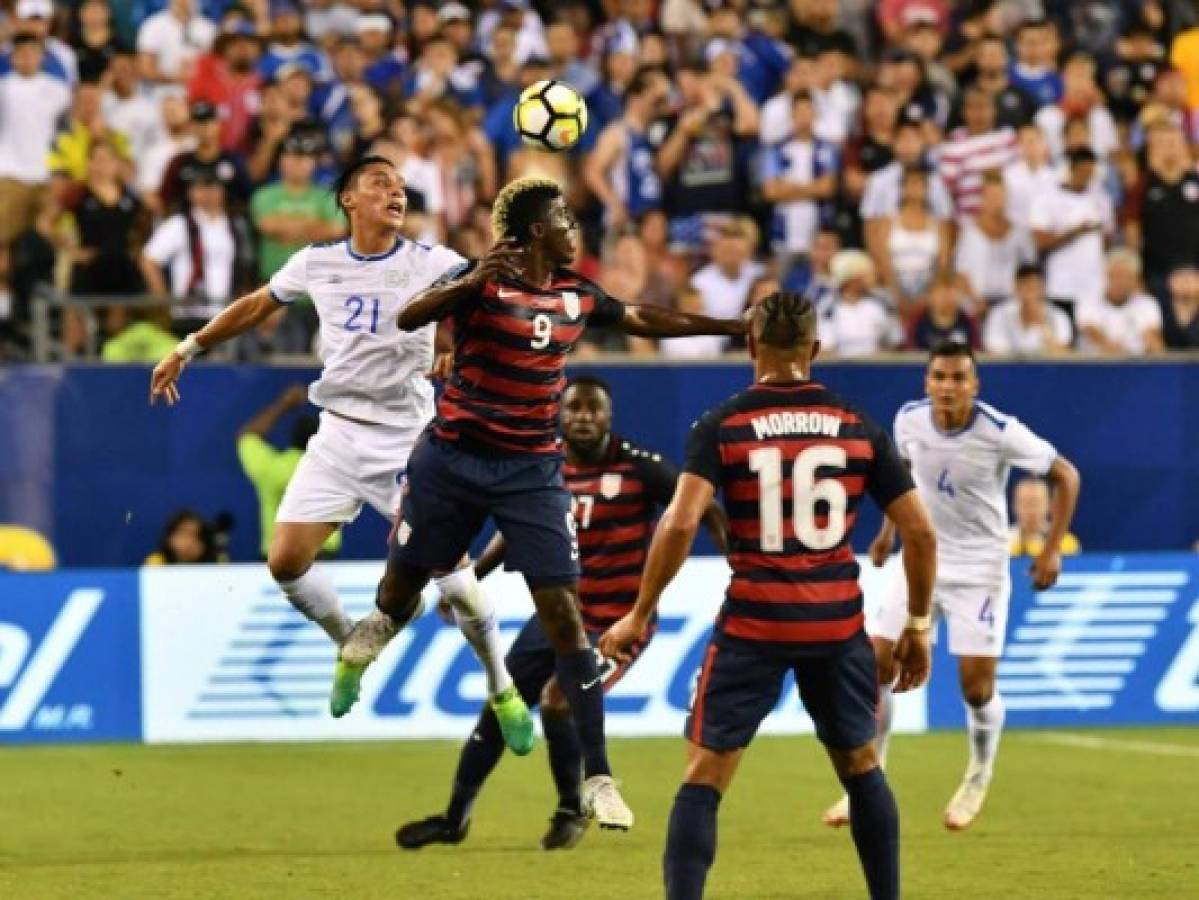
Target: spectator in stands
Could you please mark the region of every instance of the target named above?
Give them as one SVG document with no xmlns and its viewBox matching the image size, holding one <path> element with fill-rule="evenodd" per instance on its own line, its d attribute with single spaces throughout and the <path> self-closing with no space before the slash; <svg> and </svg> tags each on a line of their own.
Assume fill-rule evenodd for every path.
<svg viewBox="0 0 1199 900">
<path fill-rule="evenodd" d="M 79 72 L 92 75 L 107 71 L 116 57 L 123 54 L 128 56 L 132 65 L 136 84 L 137 59 L 131 48 L 116 33 L 113 27 L 112 11 L 107 0 L 84 0 L 78 7 L 77 27 L 73 32 L 71 44 L 76 55 Z"/>
<path fill-rule="evenodd" d="M 1082 348 L 1098 354 L 1124 356 L 1142 356 L 1163 351 L 1161 307 L 1155 299 L 1140 290 L 1141 263 L 1137 252 L 1124 248 L 1111 251 L 1107 258 L 1107 289 L 1099 302 L 1080 306 L 1077 316 Z"/>
<path fill-rule="evenodd" d="M 1016 158 L 1016 133 L 1009 127 L 996 128 L 996 108 L 994 95 L 977 86 L 965 91 L 963 103 L 963 127 L 951 132 L 940 148 L 938 171 L 953 199 L 958 220 L 971 216 L 978 211 L 983 175 L 990 170 L 1002 170 Z"/>
<path fill-rule="evenodd" d="M 682 105 L 678 115 L 667 120 L 667 135 L 657 151 L 657 166 L 664 180 L 664 208 L 670 220 L 671 245 L 682 251 L 694 253 L 703 250 L 708 230 L 745 209 L 749 192 L 749 177 L 746 147 L 758 131 L 758 111 L 752 100 L 735 78 L 701 70 L 696 67 L 682 66 L 676 76 Z"/>
<path fill-rule="evenodd" d="M 904 172 L 901 187 L 900 205 L 896 214 L 883 222 L 879 234 L 880 243 L 886 250 L 876 262 L 883 286 L 887 291 L 902 321 L 909 323 L 924 305 L 928 287 L 937 272 L 947 267 L 950 256 L 951 233 L 949 223 L 935 218 L 929 210 L 929 174 L 921 169 L 913 168 Z"/>
<path fill-rule="evenodd" d="M 811 251 L 807 258 L 784 275 L 783 289 L 800 293 L 812 303 L 819 318 L 829 314 L 835 298 L 835 287 L 832 280 L 831 265 L 832 259 L 842 248 L 841 235 L 833 228 L 823 228 L 816 233 L 812 243 Z"/>
<path fill-rule="evenodd" d="M 276 0 L 270 4 L 270 29 L 269 42 L 258 63 L 258 72 L 263 82 L 271 81 L 282 66 L 291 64 L 298 65 L 306 69 L 317 83 L 328 82 L 334 75 L 324 54 L 305 39 L 303 20 L 300 7 L 295 0 Z"/>
<path fill-rule="evenodd" d="M 915 350 L 930 350 L 945 341 L 966 345 L 975 349 L 979 348 L 978 332 L 974 321 L 963 307 L 963 295 L 957 278 L 950 272 L 942 271 L 933 280 L 928 290 L 928 302 L 910 329 L 908 347 Z"/>
<path fill-rule="evenodd" d="M 125 165 L 132 164 L 130 142 L 126 135 L 108 126 L 103 117 L 101 106 L 102 93 L 99 81 L 82 81 L 76 86 L 73 100 L 67 117 L 60 125 L 47 157 L 49 170 L 59 192 L 70 190 L 87 178 L 90 147 L 97 141 L 104 141 L 115 147 Z"/>
<path fill-rule="evenodd" d="M 1104 89 L 1110 100 L 1110 108 L 1114 116 L 1122 123 L 1134 121 L 1140 110 L 1151 98 L 1154 83 L 1167 64 L 1163 48 L 1158 42 L 1152 29 L 1143 21 L 1134 21 L 1126 26 L 1122 38 L 1114 43 L 1118 60 L 1105 67 L 1103 77 Z"/>
<path fill-rule="evenodd" d="M 0 208 L 5 211 L 0 217 L 0 243 L 8 244 L 33 226 L 48 200 L 49 169 L 46 158 L 55 135 L 56 121 L 71 105 L 71 92 L 62 80 L 41 71 L 44 49 L 39 38 L 19 33 L 14 39 L 11 57 L 12 71 L 0 76 Z"/>
<path fill-rule="evenodd" d="M 861 250 L 842 250 L 834 256 L 831 265 L 832 278 L 836 293 L 828 315 L 821 320 L 820 337 L 822 349 L 834 355 L 845 357 L 867 356 L 889 348 L 895 343 L 896 327 L 884 304 L 873 292 L 875 281 L 874 266 L 869 256 Z"/>
<path fill-rule="evenodd" d="M 485 106 L 490 109 L 498 99 L 520 90 L 521 84 L 520 71 L 522 66 L 516 57 L 516 29 L 500 26 L 492 33 L 489 43 L 485 44 L 487 66 L 483 74 L 482 83 L 483 97 Z M 592 91 L 586 95 L 588 103 L 591 128 L 603 128 L 597 110 L 592 110 L 596 87 Z"/>
<path fill-rule="evenodd" d="M 943 43 L 943 37 L 935 12 L 927 6 L 918 4 L 908 8 L 903 20 L 903 34 L 897 44 L 918 57 L 924 70 L 926 79 L 936 93 L 947 98 L 955 95 L 958 87 L 954 76 L 940 60 Z"/>
<path fill-rule="evenodd" d="M 585 97 L 598 87 L 600 79 L 597 71 L 586 59 L 581 57 L 581 41 L 575 23 L 565 17 L 551 22 L 546 29 L 547 55 L 551 64 L 560 71 L 562 79 Z M 445 14 L 446 10 L 457 5 L 452 3 L 443 8 L 441 15 Z M 461 7 L 466 14 L 465 21 L 470 22 L 469 11 Z"/>
<path fill-rule="evenodd" d="M 975 44 L 974 63 L 974 85 L 991 95 L 995 102 L 997 126 L 1018 129 L 1029 123 L 1035 111 L 1035 106 L 1029 95 L 1012 84 L 1009 76 L 1010 62 L 1006 42 L 997 34 L 986 34 Z"/>
<path fill-rule="evenodd" d="M 164 96 L 160 103 L 160 119 L 163 127 L 143 152 L 135 158 L 135 184 L 143 203 L 156 214 L 162 214 L 163 206 L 159 192 L 169 165 L 179 155 L 195 148 L 196 141 L 191 124 L 189 108 L 184 97 L 176 93 Z"/>
<path fill-rule="evenodd" d="M 353 158 L 353 147 L 357 124 L 352 110 L 351 93 L 357 86 L 369 87 L 364 76 L 367 61 L 356 34 L 339 35 L 331 53 L 333 76 L 330 81 L 317 87 L 314 91 L 311 100 L 316 119 L 326 128 L 330 145 L 344 162 Z M 264 107 L 267 100 L 264 93 Z"/>
<path fill-rule="evenodd" d="M 1075 53 L 1067 61 L 1062 71 L 1063 81 L 1063 94 L 1058 102 L 1041 107 L 1034 119 L 1045 134 L 1052 158 L 1059 161 L 1066 150 L 1065 129 L 1068 120 L 1081 119 L 1087 123 L 1091 148 L 1099 159 L 1106 160 L 1120 145 L 1113 118 L 1103 102 L 1103 96 L 1096 82 L 1096 64 L 1092 57 L 1084 53 Z"/>
<path fill-rule="evenodd" d="M 1015 43 L 1017 59 L 1011 67 L 1010 78 L 1012 85 L 1027 94 L 1038 108 L 1055 103 L 1061 98 L 1063 89 L 1062 78 L 1057 69 L 1057 54 L 1058 40 L 1056 27 L 1049 19 L 1027 19 L 1018 26 Z"/>
<path fill-rule="evenodd" d="M 1132 206 L 1129 227 L 1130 243 L 1142 248 L 1146 286 L 1155 297 L 1164 298 L 1167 292 L 1166 281 L 1170 272 L 1179 267 L 1199 265 L 1199 175 L 1194 167 L 1184 134 L 1172 123 L 1162 121 L 1147 130 L 1147 169 Z"/>
<path fill-rule="evenodd" d="M 219 561 L 212 527 L 197 513 L 189 509 L 183 509 L 171 514 L 165 526 L 156 551 L 147 556 L 143 565 L 152 566 L 157 565 L 213 563 Z"/>
<path fill-rule="evenodd" d="M 1192 267 L 1177 270 L 1169 276 L 1169 300 L 1163 303 L 1163 336 L 1166 346 L 1172 350 L 1199 350 L 1199 271 Z"/>
<path fill-rule="evenodd" d="M 56 78 L 68 86 L 72 86 L 78 81 L 79 73 L 77 57 L 75 51 L 52 33 L 55 15 L 55 7 L 52 0 L 18 0 L 14 7 L 15 21 L 11 24 L 14 37 L 29 36 L 39 40 L 45 52 L 39 62 L 39 71 Z M 94 80 L 102 72 L 102 68 L 89 73 Z"/>
<path fill-rule="evenodd" d="M 332 193 L 316 185 L 313 180 L 316 167 L 316 147 L 304 136 L 294 135 L 283 143 L 279 167 L 280 181 L 257 188 L 250 203 L 250 219 L 261 239 L 258 256 L 258 279 L 264 283 L 297 251 L 308 244 L 334 239 L 344 233 L 345 225 Z"/>
<path fill-rule="evenodd" d="M 944 128 L 948 118 L 949 103 L 945 95 L 934 89 L 925 76 L 924 68 L 921 59 L 909 50 L 895 47 L 886 51 L 881 60 L 877 76 L 878 83 L 896 95 L 901 117 L 924 124 L 937 131 Z"/>
<path fill-rule="evenodd" d="M 498 188 L 494 157 L 483 133 L 474 123 L 472 116 L 452 100 L 444 99 L 431 104 L 424 110 L 430 159 L 440 173 L 446 227 L 451 231 L 467 221 L 471 208 L 479 201 L 493 198 Z"/>
<path fill-rule="evenodd" d="M 355 31 L 365 60 L 364 79 L 373 88 L 386 98 L 399 98 L 406 66 L 404 56 L 392 46 L 393 22 L 387 15 L 380 13 L 370 13 L 358 16 Z"/>
<path fill-rule="evenodd" d="M 130 324 L 103 342 L 100 355 L 103 362 L 113 364 L 153 364 L 171 351 L 178 343 L 179 337 L 169 330 L 170 316 L 166 309 L 134 307 L 128 310 Z"/>
<path fill-rule="evenodd" d="M 644 215 L 637 224 L 637 234 L 645 250 L 648 267 L 646 287 L 647 301 L 669 308 L 676 308 L 675 293 L 678 286 L 686 283 L 689 277 L 685 260 L 671 252 L 669 245 L 669 227 L 665 214 L 660 210 L 652 210 Z"/>
<path fill-rule="evenodd" d="M 764 198 L 773 204 L 772 244 L 781 271 L 788 272 L 798 260 L 808 254 L 818 228 L 832 221 L 831 201 L 837 189 L 840 159 L 836 147 L 815 137 L 813 130 L 815 111 L 811 94 L 800 90 L 793 97 L 793 134 L 787 141 L 764 149 L 762 172 L 762 190 Z"/>
<path fill-rule="evenodd" d="M 200 101 L 208 102 L 218 111 L 222 149 L 244 155 L 250 150 L 250 125 L 261 104 L 260 91 L 262 80 L 257 68 L 262 51 L 262 44 L 249 17 L 238 7 L 230 7 L 222 17 L 221 32 L 215 39 L 211 53 L 206 53 L 197 58 L 188 86 L 189 100 L 194 103 Z"/>
<path fill-rule="evenodd" d="M 220 124 L 217 111 L 210 103 L 199 101 L 191 105 L 190 113 L 195 143 L 194 149 L 180 153 L 168 166 L 160 193 L 164 208 L 170 210 L 185 203 L 188 195 L 188 187 L 201 173 L 220 182 L 224 189 L 223 198 L 233 209 L 244 209 L 251 191 L 251 182 L 240 157 L 222 148 L 220 141 Z"/>
<path fill-rule="evenodd" d="M 701 293 L 704 315 L 727 319 L 739 317 L 746 307 L 751 284 L 766 271 L 764 266 L 752 258 L 759 239 L 758 229 L 751 219 L 742 216 L 732 218 L 719 227 L 711 249 L 711 262 L 699 269 L 691 278 L 691 284 Z"/>
<path fill-rule="evenodd" d="M 187 330 L 187 323 L 197 320 L 207 320 L 220 311 L 243 284 L 242 274 L 249 256 L 245 226 L 226 207 L 224 186 L 215 172 L 202 167 L 196 169 L 188 184 L 186 211 L 172 215 L 157 226 L 146 245 L 141 258 L 142 272 L 151 293 L 160 297 L 172 296 L 178 301 L 173 308 L 173 317 L 180 330 Z M 163 273 L 164 268 L 169 273 L 169 285 Z"/>
<path fill-rule="evenodd" d="M 217 29 L 214 23 L 199 13 L 195 0 L 169 0 L 167 8 L 145 19 L 138 30 L 137 41 L 142 78 L 153 86 L 185 85 L 192 74 L 195 62 L 201 54 L 207 52 L 217 36 Z"/>
<path fill-rule="evenodd" d="M 1034 262 L 1036 254 L 1029 232 L 1013 223 L 1008 216 L 1009 204 L 1003 177 L 993 170 L 984 176 L 979 208 L 977 214 L 961 221 L 955 252 L 954 267 L 964 278 L 972 298 L 974 311 L 980 315 L 996 303 L 1009 299 L 1014 295 L 1016 272 L 1020 264 Z"/>
<path fill-rule="evenodd" d="M 136 57 L 131 50 L 118 49 L 112 54 L 103 82 L 104 90 L 101 97 L 100 114 L 104 123 L 128 139 L 131 158 L 137 167 L 164 130 L 161 105 L 140 91 Z M 152 189 L 159 187 L 156 182 Z M 84 72 L 91 70 L 89 65 Z"/>
<path fill-rule="evenodd" d="M 1034 264 L 1024 264 L 1017 270 L 1015 298 L 993 307 L 987 316 L 983 332 L 983 347 L 987 352 L 1007 356 L 1032 356 L 1061 354 L 1070 348 L 1073 336 L 1070 319 L 1062 310 L 1047 302 L 1045 294 L 1045 281 L 1041 269 Z"/>
<path fill-rule="evenodd" d="M 660 356 L 666 359 L 683 360 L 716 359 L 722 356 L 727 348 L 730 339 L 720 336 L 691 336 L 663 341 L 659 343 L 658 351 Z M 681 312 L 692 314 L 709 314 L 701 291 L 692 285 L 684 285 L 677 291 L 677 309 Z"/>
<path fill-rule="evenodd" d="M 1037 249 L 1045 258 L 1047 292 L 1051 300 L 1066 309 L 1100 300 L 1104 289 L 1104 234 L 1111 231 L 1113 220 L 1111 205 L 1104 192 L 1091 190 L 1096 168 L 1096 156 L 1089 148 L 1071 150 L 1068 156 L 1069 167 L 1066 179 L 1052 192 L 1035 196 L 1031 205 L 1029 222 Z"/>
<path fill-rule="evenodd" d="M 258 498 L 261 558 L 266 559 L 275 525 L 275 516 L 286 488 L 292 477 L 310 439 L 317 432 L 318 420 L 309 414 L 297 416 L 290 426 L 288 445 L 285 449 L 277 449 L 266 438 L 285 415 L 308 404 L 307 386 L 293 385 L 282 392 L 273 402 L 257 412 L 239 431 L 236 440 L 238 458 L 243 472 L 253 485 Z M 318 558 L 331 558 L 340 550 L 342 539 L 341 530 L 332 533 L 322 546 Z"/>
<path fill-rule="evenodd" d="M 1187 84 L 1181 73 L 1175 69 L 1163 69 L 1153 84 L 1153 90 L 1150 100 L 1142 109 L 1132 130 L 1131 142 L 1134 147 L 1139 147 L 1143 143 L 1145 130 L 1151 125 L 1164 119 L 1182 129 L 1189 142 L 1194 143 L 1199 139 L 1199 109 L 1189 105 L 1188 100 Z"/>
<path fill-rule="evenodd" d="M 1015 225 L 1024 229 L 1029 229 L 1029 214 L 1034 198 L 1058 191 L 1060 179 L 1051 161 L 1047 142 L 1039 127 L 1035 123 L 1022 126 L 1018 133 L 1017 157 L 1004 168 L 1002 173 L 1007 197 L 1007 214 Z"/>
<path fill-rule="evenodd" d="M 1010 554 L 1013 558 L 1022 557 L 1036 558 L 1042 551 L 1049 531 L 1050 517 L 1050 491 L 1048 483 L 1042 478 L 1030 475 L 1021 478 L 1016 484 L 1013 494 L 1012 512 L 1014 520 L 1010 530 Z M 1082 550 L 1076 535 L 1068 532 L 1061 541 L 1060 552 L 1064 555 L 1076 555 Z"/>
<path fill-rule="evenodd" d="M 627 89 L 623 116 L 606 127 L 600 135 L 594 149 L 584 162 L 583 173 L 587 186 L 604 207 L 604 225 L 609 232 L 618 233 L 631 222 L 660 207 L 662 202 L 662 185 L 655 163 L 655 152 L 649 137 L 649 128 L 665 110 L 671 83 L 659 70 L 641 69 L 634 76 Z"/>
<path fill-rule="evenodd" d="M 891 94 L 877 86 L 869 86 L 865 92 L 862 108 L 861 133 L 851 138 L 845 152 L 841 190 L 845 200 L 856 208 L 860 206 L 868 177 L 893 161 L 892 148 L 896 133 L 897 106 Z"/>
</svg>

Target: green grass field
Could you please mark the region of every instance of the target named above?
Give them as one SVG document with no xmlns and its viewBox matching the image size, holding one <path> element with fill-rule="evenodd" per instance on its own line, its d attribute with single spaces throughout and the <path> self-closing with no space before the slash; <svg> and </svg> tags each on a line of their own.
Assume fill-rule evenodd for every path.
<svg viewBox="0 0 1199 900">
<path fill-rule="evenodd" d="M 660 897 L 659 866 L 666 815 L 681 772 L 681 740 L 614 740 L 613 758 L 639 822 L 631 834 L 590 832 L 576 851 L 546 854 L 536 844 L 554 803 L 543 754 L 503 761 L 475 811 L 472 834 L 462 846 L 401 853 L 392 842 L 396 825 L 442 808 L 458 747 L 446 742 L 172 747 L 6 748 L 0 756 L 0 898 L 360 898 L 605 900 Z M 1199 898 L 1199 730 L 1122 730 L 1063 734 L 1014 732 L 1006 736 L 991 799 L 980 821 L 967 833 L 949 834 L 940 825 L 940 811 L 957 783 L 967 751 L 960 733 L 899 738 L 893 743 L 891 775 L 901 809 L 906 898 Z M 711 900 L 860 897 L 865 895 L 849 835 L 822 827 L 818 813 L 838 794 L 834 778 L 814 739 L 762 738 L 751 749 L 721 813 L 719 856 L 708 887 Z"/>
</svg>

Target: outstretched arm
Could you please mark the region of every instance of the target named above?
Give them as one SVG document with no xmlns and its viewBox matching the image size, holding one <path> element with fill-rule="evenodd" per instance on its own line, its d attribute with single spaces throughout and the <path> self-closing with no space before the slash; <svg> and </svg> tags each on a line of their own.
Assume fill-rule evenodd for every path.
<svg viewBox="0 0 1199 900">
<path fill-rule="evenodd" d="M 714 335 L 737 336 L 745 333 L 746 325 L 742 319 L 725 320 L 679 312 L 661 307 L 646 305 L 626 304 L 623 318 L 619 326 L 626 333 L 642 337 L 663 338 L 703 335 Z"/>
<path fill-rule="evenodd" d="M 515 263 L 520 251 L 516 244 L 509 239 L 496 244 L 481 261 L 461 277 L 438 282 L 416 296 L 406 305 L 397 318 L 397 327 L 404 331 L 413 331 L 429 323 L 446 318 L 457 304 L 479 293 L 487 282 L 499 278 L 511 278 L 516 276 Z"/>
</svg>

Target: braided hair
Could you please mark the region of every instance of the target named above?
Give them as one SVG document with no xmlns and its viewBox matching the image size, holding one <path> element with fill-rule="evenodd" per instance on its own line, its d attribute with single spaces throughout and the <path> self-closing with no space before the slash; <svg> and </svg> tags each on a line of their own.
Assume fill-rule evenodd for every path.
<svg viewBox="0 0 1199 900">
<path fill-rule="evenodd" d="M 538 176 L 529 176 L 516 179 L 504 187 L 496 197 L 492 210 L 492 226 L 494 238 L 498 241 L 512 237 L 521 245 L 528 245 L 532 225 L 545 219 L 549 203 L 562 195 L 562 188 L 554 179 Z"/>
<path fill-rule="evenodd" d="M 755 339 L 760 344 L 774 348 L 787 350 L 811 345 L 817 337 L 817 319 L 815 309 L 809 300 L 799 293 L 784 291 L 776 291 L 763 298 L 753 309 L 752 327 Z"/>
</svg>

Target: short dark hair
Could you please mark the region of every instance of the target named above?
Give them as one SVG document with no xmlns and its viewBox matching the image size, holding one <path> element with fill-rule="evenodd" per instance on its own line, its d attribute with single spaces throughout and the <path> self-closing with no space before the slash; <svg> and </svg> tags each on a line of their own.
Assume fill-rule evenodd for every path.
<svg viewBox="0 0 1199 900">
<path fill-rule="evenodd" d="M 338 207 L 344 214 L 345 210 L 342 203 L 342 193 L 352 189 L 359 174 L 369 166 L 377 164 L 381 164 L 396 168 L 393 161 L 381 155 L 375 154 L 367 154 L 350 163 L 341 173 L 335 182 L 333 188 L 335 200 Z"/>
<path fill-rule="evenodd" d="M 492 212 L 493 233 L 496 240 L 512 238 L 522 245 L 528 244 L 531 234 L 531 226 L 546 219 L 549 204 L 562 196 L 562 190 L 558 183 L 546 177 L 529 176 L 513 180 L 501 190 L 494 201 Z"/>
<path fill-rule="evenodd" d="M 655 76 L 666 77 L 666 73 L 658 66 L 641 66 L 634 73 L 626 89 L 626 97 L 640 96 L 647 92 L 652 85 Z"/>
<path fill-rule="evenodd" d="M 20 46 L 32 44 L 44 49 L 44 43 L 42 39 L 33 33 L 17 33 L 12 37 L 11 42 L 14 49 Z"/>
<path fill-rule="evenodd" d="M 1035 263 L 1023 263 L 1018 266 L 1015 275 L 1016 280 L 1019 281 L 1031 277 L 1043 278 L 1044 274 L 1041 267 Z"/>
<path fill-rule="evenodd" d="M 779 349 L 793 349 L 814 343 L 817 333 L 817 318 L 815 309 L 809 300 L 799 293 L 784 291 L 777 291 L 763 298 L 752 310 L 753 333 L 756 340 L 761 344 Z"/>
<path fill-rule="evenodd" d="M 968 358 L 973 364 L 975 360 L 973 351 L 969 345 L 960 341 L 950 340 L 942 340 L 932 347 L 929 357 L 929 363 L 938 358 Z"/>
<path fill-rule="evenodd" d="M 588 387 L 599 391 L 606 395 L 611 404 L 613 396 L 611 387 L 605 380 L 597 376 L 586 374 L 581 374 L 573 377 L 568 381 L 563 391 L 563 395 L 572 388 L 581 387 Z"/>
</svg>

